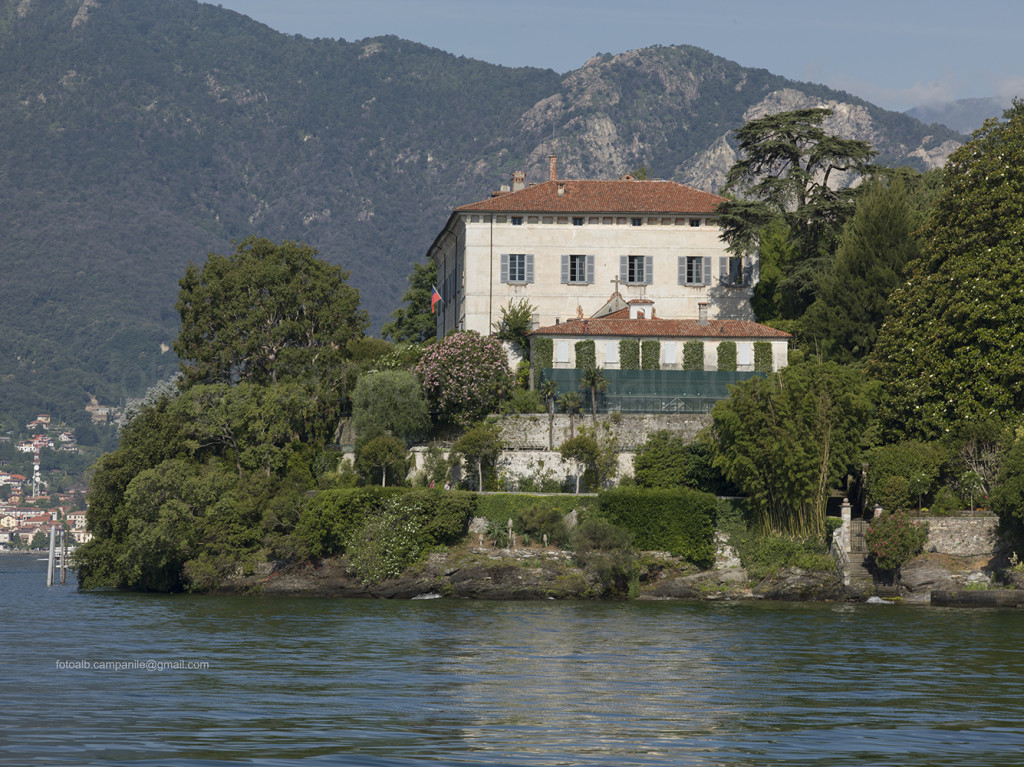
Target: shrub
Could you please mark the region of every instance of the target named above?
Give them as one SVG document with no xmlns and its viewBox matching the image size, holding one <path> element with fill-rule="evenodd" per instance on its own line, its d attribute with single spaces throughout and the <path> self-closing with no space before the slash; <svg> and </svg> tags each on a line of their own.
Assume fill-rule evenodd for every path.
<svg viewBox="0 0 1024 767">
<path fill-rule="evenodd" d="M 684 342 L 683 351 L 683 370 L 704 371 L 704 341 L 692 340 Z"/>
<path fill-rule="evenodd" d="M 737 347 L 735 342 L 731 341 L 724 341 L 719 343 L 717 350 L 717 369 L 720 371 L 737 371 Z"/>
<path fill-rule="evenodd" d="M 736 548 L 745 569 L 752 580 L 759 581 L 771 576 L 787 568 L 794 567 L 812 571 L 832 571 L 836 564 L 819 538 L 804 538 L 773 533 L 765 535 L 759 535 L 751 531 L 738 534 L 734 533 L 730 535 L 730 541 Z"/>
<path fill-rule="evenodd" d="M 320 492 L 309 500 L 300 514 L 295 533 L 300 550 L 307 552 L 309 557 L 320 558 L 343 553 L 352 536 L 368 516 L 373 516 L 383 509 L 388 500 L 403 491 L 398 488 L 383 488 L 375 487 L 335 489 Z"/>
<path fill-rule="evenodd" d="M 620 369 L 625 370 L 636 370 L 640 369 L 640 345 L 637 339 L 628 338 L 620 340 L 619 345 L 619 358 Z"/>
<path fill-rule="evenodd" d="M 423 551 L 421 522 L 417 515 L 399 498 L 392 498 L 379 513 L 365 520 L 363 524 L 354 534 L 348 546 L 351 571 L 365 584 L 375 584 L 398 575 L 419 558 Z"/>
<path fill-rule="evenodd" d="M 663 550 L 702 566 L 713 564 L 716 547 L 714 536 L 718 502 L 716 496 L 684 488 L 671 489 L 617 488 L 600 493 L 598 501 L 601 517 L 631 532 L 636 546 L 642 550 Z"/>
<path fill-rule="evenodd" d="M 950 515 L 964 507 L 963 501 L 957 493 L 949 486 L 945 485 L 937 491 L 930 507 L 931 512 L 936 515 Z"/>
<path fill-rule="evenodd" d="M 623 594 L 632 592 L 638 586 L 639 566 L 635 551 L 631 543 L 632 535 L 629 531 L 615 525 L 604 519 L 594 518 L 582 521 L 572 533 L 572 545 L 577 559 L 581 565 L 593 571 L 609 592 Z"/>
<path fill-rule="evenodd" d="M 465 535 L 469 521 L 476 512 L 476 496 L 471 493 L 421 489 L 411 490 L 396 488 L 366 487 L 362 488 L 323 491 L 310 499 L 300 516 L 296 531 L 296 539 L 302 551 L 315 558 L 325 557 L 345 553 L 357 533 L 370 520 L 378 518 L 387 509 L 392 509 L 397 498 L 409 514 L 415 516 L 421 548 L 456 543 Z"/>
<path fill-rule="evenodd" d="M 521 388 L 514 389 L 510 398 L 503 403 L 502 412 L 506 414 L 530 414 L 546 412 L 546 406 L 539 392 L 535 390 L 529 390 Z"/>
<path fill-rule="evenodd" d="M 550 545 L 563 546 L 569 541 L 569 531 L 565 523 L 563 514 L 550 506 L 534 503 L 520 514 L 518 526 L 514 524 L 515 529 L 520 529 L 540 542 L 546 533 Z"/>
<path fill-rule="evenodd" d="M 756 372 L 769 373 L 773 371 L 773 355 L 771 342 L 765 341 L 757 341 L 753 343 L 754 359 L 754 369 Z"/>
<path fill-rule="evenodd" d="M 940 443 L 911 440 L 874 448 L 868 454 L 867 492 L 869 502 L 879 504 L 886 509 L 906 508 L 912 506 L 918 506 L 938 487 L 941 475 L 952 457 L 947 448 Z"/>
<path fill-rule="evenodd" d="M 496 338 L 483 336 L 473 331 L 458 331 L 450 334 L 440 342 L 429 347 L 424 353 L 416 370 L 420 376 L 429 401 L 445 419 L 460 425 L 466 425 L 493 412 L 504 394 L 512 387 L 512 377 L 503 343 Z"/>
<path fill-rule="evenodd" d="M 894 571 L 922 551 L 928 534 L 928 523 L 914 523 L 905 511 L 897 510 L 890 513 L 884 513 L 873 518 L 865 537 L 866 543 L 877 567 L 886 571 Z"/>
<path fill-rule="evenodd" d="M 596 359 L 595 342 L 592 340 L 577 341 L 574 346 L 575 356 L 575 367 L 582 370 L 583 369 L 596 367 Z"/>
</svg>

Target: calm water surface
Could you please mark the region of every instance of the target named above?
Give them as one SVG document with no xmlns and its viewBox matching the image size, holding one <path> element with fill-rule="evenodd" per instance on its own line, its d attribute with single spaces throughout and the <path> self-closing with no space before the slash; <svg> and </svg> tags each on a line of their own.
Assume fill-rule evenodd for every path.
<svg viewBox="0 0 1024 767">
<path fill-rule="evenodd" d="M 0 765 L 416 765 L 1024 765 L 1024 661 L 1020 652 L 1024 612 L 861 605 L 793 605 L 758 603 L 611 603 L 340 600 L 84 594 L 70 586 L 45 588 L 45 563 L 25 555 L 0 555 Z M 160 668 L 160 664 L 200 664 L 206 668 Z"/>
</svg>

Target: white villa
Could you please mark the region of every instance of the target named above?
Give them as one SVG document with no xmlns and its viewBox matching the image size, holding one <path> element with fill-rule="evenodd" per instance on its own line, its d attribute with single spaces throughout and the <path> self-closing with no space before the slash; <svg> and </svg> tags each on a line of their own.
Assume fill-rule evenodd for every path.
<svg viewBox="0 0 1024 767">
<path fill-rule="evenodd" d="M 749 302 L 758 271 L 755 257 L 732 257 L 720 239 L 716 211 L 723 198 L 672 181 L 640 180 L 628 176 L 612 181 L 558 179 L 555 156 L 549 159 L 549 180 L 528 186 L 521 171 L 513 175 L 512 184 L 484 200 L 456 208 L 427 252 L 438 268 L 439 292 L 437 327 L 439 337 L 455 329 L 474 330 L 487 335 L 501 318 L 501 309 L 524 298 L 535 307 L 534 328 L 558 325 L 571 318 L 591 318 L 609 303 L 609 296 L 619 294 L 624 301 L 645 300 L 653 303 L 660 318 L 754 321 Z"/>
</svg>

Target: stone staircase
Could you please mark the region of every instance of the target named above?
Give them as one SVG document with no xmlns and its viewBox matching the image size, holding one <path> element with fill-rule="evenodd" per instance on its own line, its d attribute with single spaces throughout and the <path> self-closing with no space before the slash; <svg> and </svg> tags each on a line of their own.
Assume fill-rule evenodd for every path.
<svg viewBox="0 0 1024 767">
<path fill-rule="evenodd" d="M 868 522 L 862 519 L 852 519 L 850 531 L 851 535 L 849 561 L 845 569 L 846 580 L 850 588 L 872 591 L 880 596 L 890 596 L 898 594 L 898 590 L 894 586 L 877 583 L 872 572 L 867 565 L 869 553 L 865 538 L 866 533 L 869 526 Z"/>
<path fill-rule="evenodd" d="M 865 535 L 868 525 L 863 519 L 852 519 L 850 530 L 850 546 L 849 561 L 845 569 L 845 579 L 851 588 L 871 588 L 874 584 L 874 580 L 872 575 L 865 564 L 869 554 L 865 539 Z"/>
</svg>

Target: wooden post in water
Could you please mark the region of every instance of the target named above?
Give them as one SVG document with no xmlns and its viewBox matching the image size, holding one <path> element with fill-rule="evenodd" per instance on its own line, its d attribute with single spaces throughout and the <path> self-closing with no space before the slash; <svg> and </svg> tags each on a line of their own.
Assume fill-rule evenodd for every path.
<svg viewBox="0 0 1024 767">
<path fill-rule="evenodd" d="M 61 533 L 61 552 L 60 575 L 60 582 L 63 586 L 66 582 L 67 545 L 66 531 L 62 526 Z"/>
<path fill-rule="evenodd" d="M 46 584 L 48 587 L 53 585 L 55 550 L 55 529 L 51 523 L 50 530 L 50 537 L 47 575 Z"/>
</svg>

